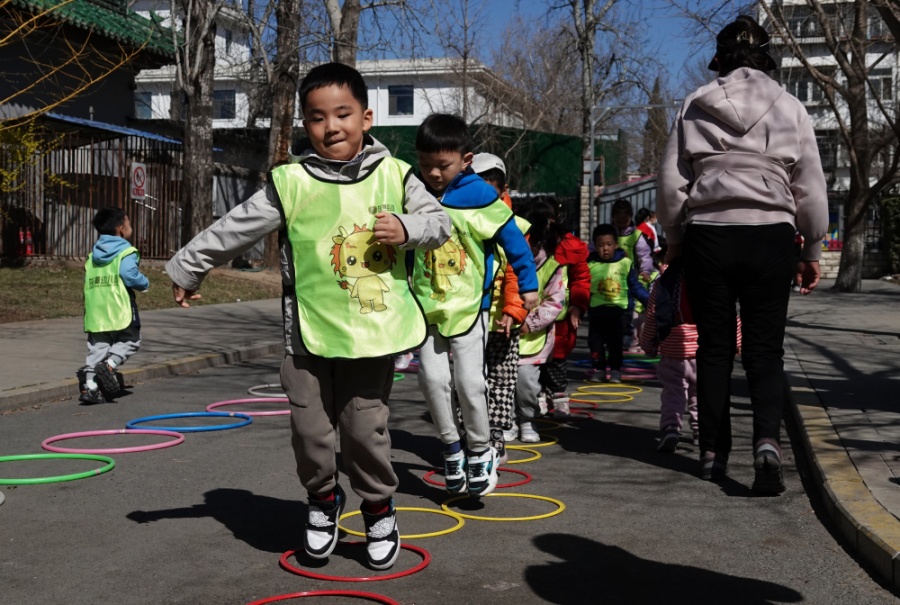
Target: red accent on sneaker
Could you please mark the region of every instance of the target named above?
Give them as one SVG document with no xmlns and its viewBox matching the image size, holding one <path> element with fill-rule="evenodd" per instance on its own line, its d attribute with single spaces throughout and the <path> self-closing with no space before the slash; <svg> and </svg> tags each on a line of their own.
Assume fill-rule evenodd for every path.
<svg viewBox="0 0 900 605">
<path fill-rule="evenodd" d="M 386 513 L 389 509 L 391 500 L 389 499 L 379 502 L 363 502 L 360 508 L 366 512 L 366 513 L 374 515 L 380 515 Z"/>
<path fill-rule="evenodd" d="M 335 492 L 336 491 L 332 490 L 326 493 L 314 494 L 311 493 L 310 495 L 314 500 L 322 502 L 329 502 L 335 500 Z"/>
</svg>

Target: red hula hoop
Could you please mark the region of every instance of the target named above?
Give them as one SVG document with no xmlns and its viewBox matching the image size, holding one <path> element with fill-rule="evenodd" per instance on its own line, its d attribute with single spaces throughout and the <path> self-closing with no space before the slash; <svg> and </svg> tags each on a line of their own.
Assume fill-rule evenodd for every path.
<svg viewBox="0 0 900 605">
<path fill-rule="evenodd" d="M 381 576 L 352 577 L 346 576 L 331 576 L 310 571 L 294 566 L 289 562 L 289 558 L 295 554 L 293 550 L 285 552 L 278 561 L 284 569 L 292 573 L 308 578 L 326 581 L 353 582 L 370 582 L 396 579 L 412 575 L 424 569 L 430 564 L 431 556 L 429 552 L 418 546 L 401 543 L 400 548 L 414 552 L 422 557 L 421 563 L 407 570 Z M 338 542 L 338 545 L 365 545 L 366 541 L 349 541 L 347 542 Z"/>
<path fill-rule="evenodd" d="M 262 397 L 258 398 L 245 398 L 221 401 L 210 404 L 205 408 L 207 412 L 215 411 L 220 407 L 247 403 L 274 402 L 287 403 L 289 400 L 285 397 Z M 254 412 L 250 411 L 242 411 L 239 413 L 251 416 L 269 416 L 290 415 L 290 409 L 285 410 L 259 411 Z"/>
<path fill-rule="evenodd" d="M 498 484 L 496 487 L 497 489 L 514 487 L 524 485 L 532 481 L 532 475 L 526 472 L 515 469 L 500 467 L 497 468 L 498 472 L 501 471 L 517 474 L 525 477 L 524 479 L 514 482 L 503 484 Z M 427 483 L 441 487 L 446 487 L 446 483 L 439 482 L 430 478 L 438 472 L 436 470 L 432 470 L 425 473 L 423 480 Z"/>
<path fill-rule="evenodd" d="M 400 603 L 387 597 L 377 594 L 358 591 L 346 590 L 319 590 L 286 594 L 267 598 L 250 603 L 247 605 L 264 605 L 275 602 L 309 597 L 328 596 L 344 596 L 354 598 L 367 599 L 385 605 L 400 605 Z"/>
<path fill-rule="evenodd" d="M 41 447 L 48 451 L 62 453 L 110 454 L 141 452 L 171 447 L 182 443 L 185 439 L 184 435 L 173 431 L 149 429 L 116 429 L 112 430 L 96 430 L 63 434 L 47 438 L 41 443 Z M 76 438 L 109 435 L 116 434 L 148 434 L 175 437 L 175 440 L 171 441 L 140 446 L 116 448 L 83 449 L 75 448 L 67 448 L 49 445 L 55 442 Z"/>
</svg>

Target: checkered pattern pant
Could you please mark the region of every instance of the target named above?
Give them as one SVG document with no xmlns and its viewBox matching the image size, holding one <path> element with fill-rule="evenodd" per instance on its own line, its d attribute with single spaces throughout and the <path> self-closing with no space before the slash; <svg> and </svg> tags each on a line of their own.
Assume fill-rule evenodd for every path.
<svg viewBox="0 0 900 605">
<path fill-rule="evenodd" d="M 492 429 L 510 430 L 513 424 L 519 354 L 519 333 L 513 333 L 508 339 L 503 333 L 491 332 L 488 336 L 485 358 L 488 374 L 487 380 L 488 392 L 489 424 Z"/>
<path fill-rule="evenodd" d="M 551 394 L 560 393 L 565 393 L 568 387 L 567 364 L 567 359 L 548 359 L 548 361 L 540 366 L 540 382 L 543 390 Z"/>
</svg>

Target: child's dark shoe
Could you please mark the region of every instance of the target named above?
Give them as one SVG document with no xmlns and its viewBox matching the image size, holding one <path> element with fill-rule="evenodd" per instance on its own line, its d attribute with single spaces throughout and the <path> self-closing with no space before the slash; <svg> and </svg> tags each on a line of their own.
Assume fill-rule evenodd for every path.
<svg viewBox="0 0 900 605">
<path fill-rule="evenodd" d="M 310 495 L 308 499 L 308 515 L 304 540 L 305 552 L 311 557 L 317 559 L 327 558 L 333 551 L 339 539 L 338 521 L 345 505 L 345 493 L 339 485 L 334 488 L 333 500 L 321 500 Z"/>
<path fill-rule="evenodd" d="M 120 389 L 120 384 L 115 369 L 111 368 L 105 361 L 98 364 L 94 369 L 97 381 L 101 389 L 106 396 L 113 396 L 119 393 Z"/>
<path fill-rule="evenodd" d="M 80 394 L 79 401 L 82 403 L 91 405 L 104 403 L 107 402 L 99 388 L 89 389 L 87 387 L 83 387 Z"/>
<path fill-rule="evenodd" d="M 367 545 L 367 558 L 369 566 L 376 570 L 385 570 L 393 566 L 399 556 L 400 546 L 400 537 L 396 519 L 396 511 L 392 499 L 384 512 L 377 514 L 367 512 L 364 507 L 361 511 L 364 521 Z"/>
</svg>

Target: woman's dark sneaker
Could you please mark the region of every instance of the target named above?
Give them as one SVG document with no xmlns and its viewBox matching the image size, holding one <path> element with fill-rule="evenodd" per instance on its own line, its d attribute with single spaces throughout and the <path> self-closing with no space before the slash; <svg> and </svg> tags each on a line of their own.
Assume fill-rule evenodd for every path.
<svg viewBox="0 0 900 605">
<path fill-rule="evenodd" d="M 308 499 L 308 515 L 305 534 L 305 552 L 311 557 L 317 559 L 327 558 L 333 551 L 338 541 L 339 534 L 338 529 L 338 520 L 345 506 L 345 494 L 340 486 L 336 484 L 333 500 L 320 500 L 310 495 Z"/>
<path fill-rule="evenodd" d="M 728 456 L 725 454 L 718 454 L 714 452 L 702 452 L 700 459 L 700 479 L 708 481 L 720 481 L 726 478 L 727 474 L 727 468 Z"/>
<path fill-rule="evenodd" d="M 752 486 L 753 491 L 762 494 L 776 495 L 782 493 L 786 488 L 784 483 L 782 466 L 781 453 L 777 445 L 770 442 L 758 443 L 754 451 L 754 461 L 755 477 Z"/>
<path fill-rule="evenodd" d="M 385 570 L 393 566 L 398 557 L 400 549 L 400 537 L 396 519 L 396 510 L 391 499 L 386 511 L 379 514 L 368 513 L 363 508 L 361 511 L 364 521 L 367 544 L 367 557 L 369 566 L 376 570 Z"/>
</svg>

